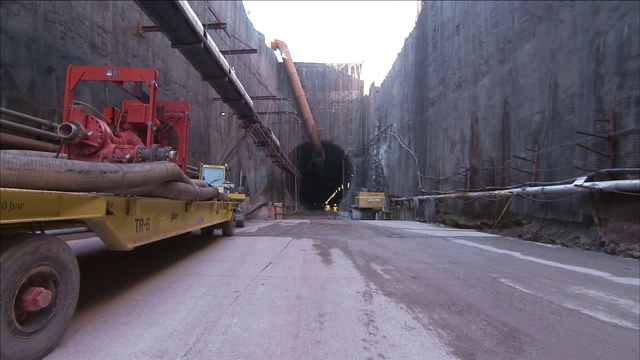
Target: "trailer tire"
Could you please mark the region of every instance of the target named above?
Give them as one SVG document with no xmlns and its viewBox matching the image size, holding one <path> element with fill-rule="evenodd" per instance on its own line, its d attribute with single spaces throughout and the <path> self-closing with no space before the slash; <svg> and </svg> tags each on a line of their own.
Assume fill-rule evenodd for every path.
<svg viewBox="0 0 640 360">
<path fill-rule="evenodd" d="M 215 225 L 209 225 L 211 226 L 204 227 L 200 229 L 201 236 L 206 237 L 212 237 L 215 231 Z"/>
<path fill-rule="evenodd" d="M 55 348 L 70 323 L 76 307 L 79 293 L 80 277 L 77 259 L 67 244 L 54 236 L 29 234 L 10 239 L 4 239 L 0 242 L 2 250 L 0 257 L 0 344 L 1 342 L 0 359 L 41 359 Z M 20 298 L 28 291 L 43 288 L 51 292 L 46 296 L 38 296 L 38 300 L 27 301 Z M 46 303 L 39 309 L 24 310 L 24 306 L 33 306 L 41 301 Z"/>
<path fill-rule="evenodd" d="M 236 222 L 233 216 L 231 216 L 233 217 L 229 220 L 221 224 L 222 235 L 225 236 L 233 236 L 235 232 Z"/>
</svg>

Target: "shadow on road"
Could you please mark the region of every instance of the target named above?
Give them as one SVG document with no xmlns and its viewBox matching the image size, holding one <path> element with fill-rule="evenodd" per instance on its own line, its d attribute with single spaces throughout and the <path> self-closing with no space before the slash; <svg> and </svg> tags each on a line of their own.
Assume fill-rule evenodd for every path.
<svg viewBox="0 0 640 360">
<path fill-rule="evenodd" d="M 92 307 L 109 298 L 117 296 L 125 292 L 130 288 L 149 280 L 164 270 L 205 249 L 228 239 L 220 235 L 206 238 L 195 233 L 173 237 L 139 247 L 131 251 L 110 251 L 99 242 L 95 241 L 95 245 L 90 249 L 85 249 L 76 253 L 81 275 L 81 283 L 79 299 L 76 312 L 78 313 L 88 310 Z"/>
</svg>

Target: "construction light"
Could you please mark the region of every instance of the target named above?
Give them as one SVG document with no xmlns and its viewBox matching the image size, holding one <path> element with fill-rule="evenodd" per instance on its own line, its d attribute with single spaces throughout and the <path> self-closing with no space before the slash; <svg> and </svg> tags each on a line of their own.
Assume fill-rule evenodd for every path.
<svg viewBox="0 0 640 360">
<path fill-rule="evenodd" d="M 333 197 L 337 194 L 337 191 L 333 191 L 335 192 L 326 200 L 326 203 L 329 203 Z"/>
</svg>

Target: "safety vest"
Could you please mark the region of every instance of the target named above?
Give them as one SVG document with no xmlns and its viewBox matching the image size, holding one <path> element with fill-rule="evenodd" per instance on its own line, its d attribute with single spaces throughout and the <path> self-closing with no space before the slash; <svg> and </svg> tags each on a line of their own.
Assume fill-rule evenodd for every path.
<svg viewBox="0 0 640 360">
<path fill-rule="evenodd" d="M 338 212 L 338 207 L 334 206 L 333 208 L 333 212 Z"/>
<path fill-rule="evenodd" d="M 331 207 L 329 205 L 325 205 L 325 211 L 327 211 L 327 212 L 331 210 Z"/>
</svg>

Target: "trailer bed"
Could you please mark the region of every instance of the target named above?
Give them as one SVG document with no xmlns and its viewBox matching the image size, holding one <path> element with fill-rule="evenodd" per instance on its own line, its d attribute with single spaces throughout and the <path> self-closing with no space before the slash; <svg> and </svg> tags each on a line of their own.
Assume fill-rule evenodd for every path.
<svg viewBox="0 0 640 360">
<path fill-rule="evenodd" d="M 38 230 L 63 227 L 81 222 L 91 229 L 111 250 L 130 250 L 138 246 L 176 235 L 229 221 L 238 206 L 237 201 L 189 201 L 155 198 L 135 197 L 93 193 L 82 193 L 0 188 L 1 202 L 0 224 L 3 232 L 28 232 Z"/>
</svg>

